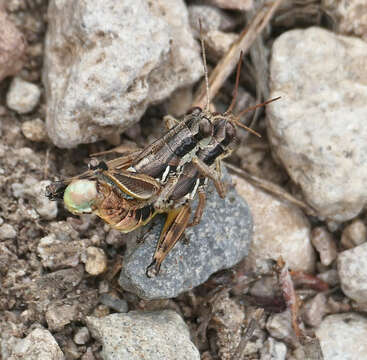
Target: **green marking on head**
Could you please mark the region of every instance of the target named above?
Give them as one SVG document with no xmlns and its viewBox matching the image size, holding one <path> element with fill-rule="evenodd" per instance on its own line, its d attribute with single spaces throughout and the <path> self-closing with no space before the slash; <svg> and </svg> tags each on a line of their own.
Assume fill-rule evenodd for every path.
<svg viewBox="0 0 367 360">
<path fill-rule="evenodd" d="M 96 181 L 84 180 L 76 180 L 69 184 L 64 193 L 64 203 L 66 208 L 71 212 L 75 214 L 89 213 L 93 212 L 92 206 L 97 198 L 98 194 L 96 185 Z"/>
</svg>

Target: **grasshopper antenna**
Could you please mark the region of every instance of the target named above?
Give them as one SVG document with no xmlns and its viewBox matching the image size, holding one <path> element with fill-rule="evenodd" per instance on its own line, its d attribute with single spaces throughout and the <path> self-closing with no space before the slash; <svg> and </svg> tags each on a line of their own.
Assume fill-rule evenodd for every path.
<svg viewBox="0 0 367 360">
<path fill-rule="evenodd" d="M 210 94 L 209 85 L 208 74 L 206 58 L 205 46 L 202 28 L 202 23 L 200 18 L 199 20 L 200 36 L 200 40 L 201 44 L 203 61 L 204 70 L 205 82 L 206 88 L 206 92 L 207 100 L 205 108 L 206 111 L 209 111 L 210 101 Z"/>
<path fill-rule="evenodd" d="M 239 120 L 241 117 L 243 115 L 248 112 L 252 111 L 256 109 L 264 106 L 270 103 L 280 99 L 281 98 L 279 95 L 279 97 L 268 100 L 264 102 L 251 107 L 245 109 L 238 114 L 233 120 L 238 126 L 243 128 L 259 137 L 261 137 L 261 135 L 255 131 L 241 123 Z"/>
<path fill-rule="evenodd" d="M 236 77 L 235 88 L 234 88 L 232 101 L 230 105 L 226 111 L 225 110 L 225 114 L 230 114 L 232 111 L 235 105 L 237 99 L 238 93 L 239 82 L 240 76 L 241 68 L 243 57 L 243 51 L 241 51 L 239 61 L 237 65 Z"/>
</svg>

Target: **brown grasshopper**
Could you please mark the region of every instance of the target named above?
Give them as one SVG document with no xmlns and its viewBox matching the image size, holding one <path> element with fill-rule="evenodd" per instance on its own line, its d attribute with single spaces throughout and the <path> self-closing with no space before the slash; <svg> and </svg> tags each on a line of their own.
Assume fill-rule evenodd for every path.
<svg viewBox="0 0 367 360">
<path fill-rule="evenodd" d="M 190 161 L 184 164 L 180 173 L 173 176 L 164 184 L 150 176 L 119 168 L 124 161 L 120 158 L 104 163 L 91 164 L 89 171 L 75 178 L 66 189 L 64 196 L 65 205 L 72 212 L 77 214 L 93 212 L 113 227 L 125 233 L 132 231 L 152 220 L 157 213 L 166 213 L 167 217 L 151 263 L 146 272 L 149 277 L 157 275 L 160 269 L 161 263 L 183 234 L 186 228 L 199 223 L 204 210 L 206 198 L 205 189 L 207 178 L 213 181 L 218 192 L 221 197 L 225 197 L 225 189 L 221 180 L 220 161 L 231 153 L 236 136 L 236 125 L 238 120 L 231 112 L 236 97 L 235 93 L 232 103 L 225 114 L 209 114 L 213 125 L 213 135 L 206 147 L 200 148 Z M 191 211 L 190 202 L 198 193 L 199 201 L 192 221 L 190 222 Z M 247 109 L 240 114 L 253 110 L 275 100 L 274 99 Z M 236 79 L 236 88 L 239 86 Z"/>
<path fill-rule="evenodd" d="M 184 120 L 170 128 L 166 134 L 143 150 L 105 162 L 91 163 L 88 171 L 76 177 L 52 184 L 47 188 L 46 195 L 52 200 L 63 196 L 66 207 L 75 214 L 88 213 L 93 212 L 116 229 L 126 233 L 146 224 L 158 213 L 166 213 L 167 217 L 151 263 L 147 269 L 147 276 L 157 275 L 162 262 L 183 234 L 186 228 L 199 223 L 205 206 L 206 197 L 205 192 L 206 178 L 212 179 L 220 196 L 225 197 L 225 189 L 221 180 L 220 161 L 231 153 L 236 134 L 236 125 L 254 132 L 238 121 L 241 115 L 277 99 L 274 99 L 244 110 L 237 117 L 231 113 L 237 96 L 241 59 L 238 65 L 234 97 L 230 106 L 224 114 L 213 113 L 209 111 L 209 90 L 205 56 L 205 49 L 202 41 L 203 56 L 208 99 L 206 109 L 195 108 L 185 116 Z M 189 223 L 191 213 L 190 202 L 198 194 L 199 202 L 191 223 Z"/>
</svg>

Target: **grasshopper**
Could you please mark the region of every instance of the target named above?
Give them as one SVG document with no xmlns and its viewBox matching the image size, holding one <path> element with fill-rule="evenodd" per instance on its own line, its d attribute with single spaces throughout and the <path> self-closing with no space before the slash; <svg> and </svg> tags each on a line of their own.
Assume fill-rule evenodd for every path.
<svg viewBox="0 0 367 360">
<path fill-rule="evenodd" d="M 125 233 L 132 231 L 148 223 L 159 213 L 166 213 L 167 217 L 153 256 L 153 260 L 146 270 L 147 277 L 158 275 L 163 260 L 181 237 L 187 227 L 196 225 L 200 222 L 206 202 L 205 188 L 208 178 L 214 182 L 218 194 L 223 198 L 225 194 L 225 187 L 221 180 L 221 160 L 230 154 L 236 137 L 236 125 L 257 134 L 238 120 L 244 113 L 265 105 L 276 99 L 246 109 L 236 116 L 231 113 L 236 101 L 242 55 L 237 68 L 235 92 L 231 104 L 226 112 L 222 114 L 209 112 L 209 90 L 204 46 L 202 41 L 202 47 L 208 100 L 205 110 L 194 108 L 184 117 L 183 121 L 175 124 L 166 134 L 143 150 L 105 162 L 90 163 L 89 170 L 82 174 L 73 178 L 51 184 L 46 190 L 46 194 L 52 201 L 63 196 L 66 207 L 74 214 L 89 213 L 93 212 L 113 227 Z M 198 193 L 199 201 L 191 223 L 190 221 L 191 211 L 190 202 Z"/>
</svg>

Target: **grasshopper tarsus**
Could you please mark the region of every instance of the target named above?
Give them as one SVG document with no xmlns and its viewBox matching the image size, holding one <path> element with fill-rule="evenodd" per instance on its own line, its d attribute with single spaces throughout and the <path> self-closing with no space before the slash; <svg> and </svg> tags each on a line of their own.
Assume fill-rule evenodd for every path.
<svg viewBox="0 0 367 360">
<path fill-rule="evenodd" d="M 158 261 L 155 258 L 151 263 L 146 269 L 146 275 L 148 278 L 152 278 L 156 277 L 159 273 L 161 264 L 156 262 Z"/>
<path fill-rule="evenodd" d="M 45 191 L 45 195 L 48 199 L 52 201 L 59 200 L 63 199 L 63 195 L 65 190 L 67 186 L 63 181 L 56 181 L 47 186 Z"/>
</svg>

